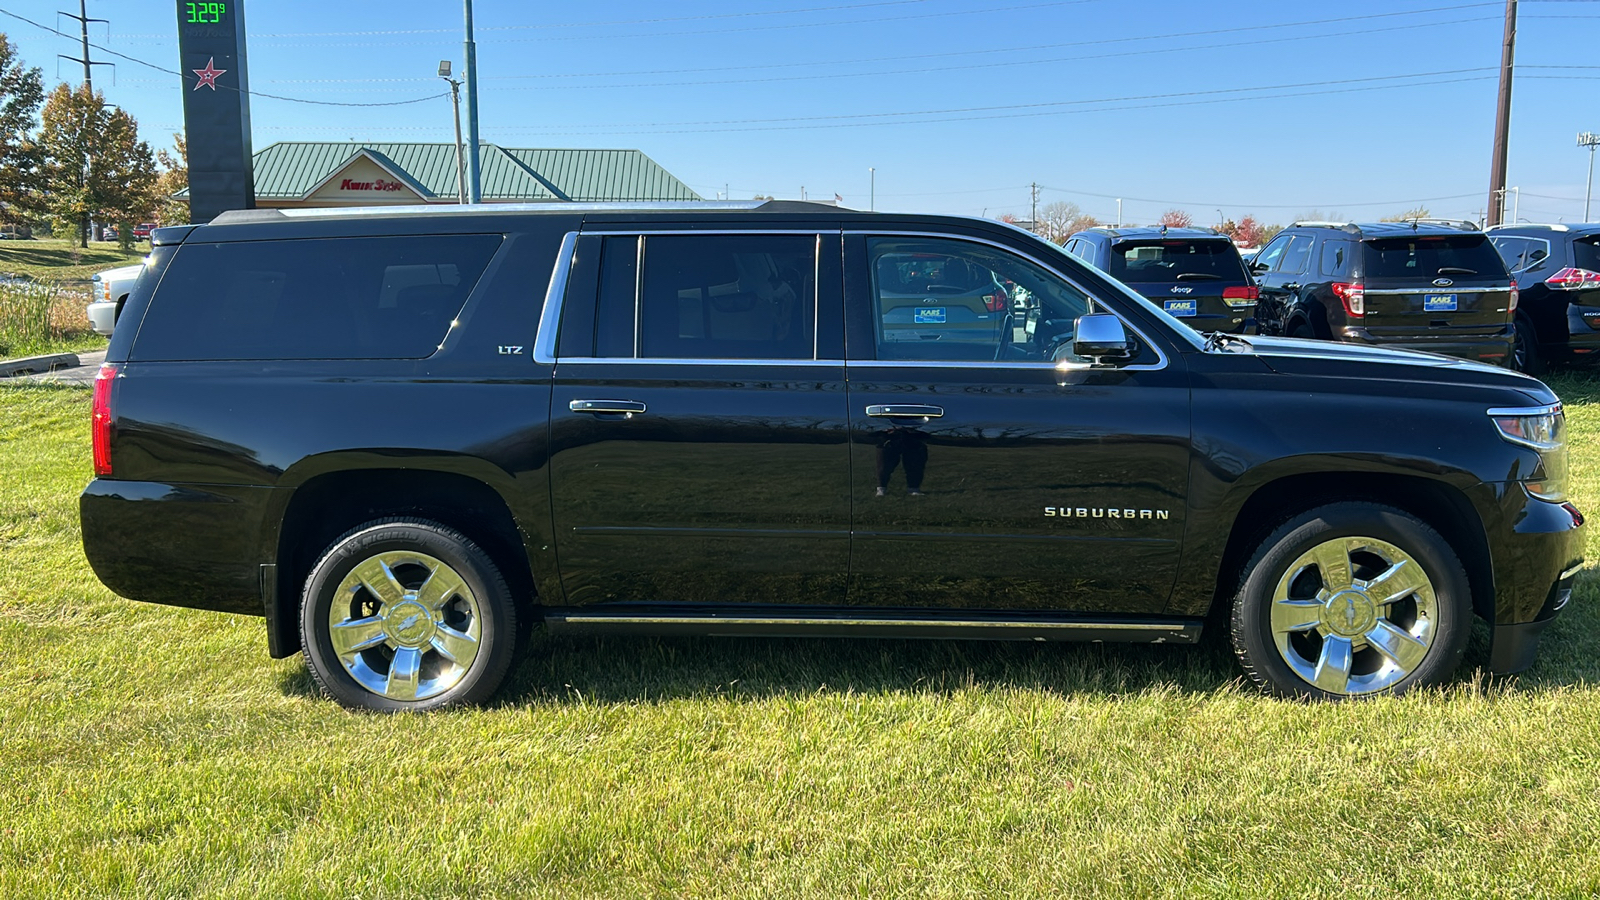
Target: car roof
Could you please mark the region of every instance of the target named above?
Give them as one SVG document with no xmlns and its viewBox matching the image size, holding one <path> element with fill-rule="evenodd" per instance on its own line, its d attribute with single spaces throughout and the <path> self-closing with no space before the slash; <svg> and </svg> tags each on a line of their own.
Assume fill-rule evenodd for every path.
<svg viewBox="0 0 1600 900">
<path fill-rule="evenodd" d="M 1372 222 L 1368 223 L 1317 221 L 1300 221 L 1290 224 L 1289 229 L 1332 229 L 1344 231 L 1362 239 L 1376 239 L 1414 235 L 1440 236 L 1476 233 L 1480 231 L 1475 223 L 1464 221 L 1429 219 L 1417 219 L 1398 222 Z"/>
<path fill-rule="evenodd" d="M 1213 229 L 1202 227 L 1152 226 L 1096 226 L 1080 233 L 1105 235 L 1115 240 L 1160 239 L 1212 239 L 1231 240 L 1226 236 Z"/>
<path fill-rule="evenodd" d="M 1489 232 L 1494 235 L 1510 234 L 1515 235 L 1544 235 L 1553 232 L 1585 236 L 1600 233 L 1600 223 L 1575 223 L 1571 224 L 1559 223 L 1548 224 L 1542 223 L 1519 223 L 1490 227 Z"/>
</svg>

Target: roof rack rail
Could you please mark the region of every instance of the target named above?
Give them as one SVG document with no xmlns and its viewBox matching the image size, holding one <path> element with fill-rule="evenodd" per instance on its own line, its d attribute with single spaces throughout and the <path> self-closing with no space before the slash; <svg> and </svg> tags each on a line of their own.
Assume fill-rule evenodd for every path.
<svg viewBox="0 0 1600 900">
<path fill-rule="evenodd" d="M 1534 223 L 1524 222 L 1522 223 L 1503 223 L 1486 228 L 1485 231 L 1491 231 L 1506 228 L 1518 227 L 1527 228 L 1544 228 L 1559 232 L 1564 232 L 1572 230 L 1567 224 L 1561 223 Z"/>
<path fill-rule="evenodd" d="M 1482 229 L 1478 223 L 1468 220 L 1432 217 L 1416 217 L 1404 219 L 1394 224 L 1410 224 L 1414 226 L 1418 224 L 1446 225 L 1476 231 Z"/>
<path fill-rule="evenodd" d="M 1312 220 L 1304 221 L 1293 221 L 1289 227 L 1321 227 L 1336 228 L 1353 231 L 1357 229 L 1355 223 L 1347 221 L 1343 222 Z"/>
</svg>

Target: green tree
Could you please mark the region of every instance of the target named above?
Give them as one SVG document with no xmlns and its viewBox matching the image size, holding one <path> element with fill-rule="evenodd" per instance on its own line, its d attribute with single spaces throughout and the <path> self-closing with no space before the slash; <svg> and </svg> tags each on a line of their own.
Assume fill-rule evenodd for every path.
<svg viewBox="0 0 1600 900">
<path fill-rule="evenodd" d="M 41 69 L 26 67 L 4 33 L 0 33 L 0 206 L 6 219 L 29 218 L 41 211 L 41 156 L 38 145 L 31 136 L 44 95 Z"/>
<path fill-rule="evenodd" d="M 135 120 L 122 109 L 108 109 L 101 94 L 84 86 L 75 90 L 62 83 L 51 93 L 44 106 L 39 141 L 44 152 L 48 207 L 55 218 L 78 233 L 80 245 L 86 248 L 91 218 L 118 223 L 120 234 L 131 240 L 132 224 L 154 213 L 153 193 L 158 170 L 149 144 L 139 139 Z"/>
</svg>

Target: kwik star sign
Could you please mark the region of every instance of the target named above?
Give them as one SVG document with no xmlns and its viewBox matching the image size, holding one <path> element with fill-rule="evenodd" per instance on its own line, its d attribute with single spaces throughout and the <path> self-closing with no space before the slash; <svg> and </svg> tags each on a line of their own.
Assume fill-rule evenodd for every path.
<svg viewBox="0 0 1600 900">
<path fill-rule="evenodd" d="M 179 33 L 180 71 L 185 85 L 183 93 L 189 168 L 191 222 L 206 223 L 225 210 L 255 208 L 249 111 L 246 44 L 242 0 L 213 0 L 209 2 L 178 1 L 176 7 Z"/>
</svg>

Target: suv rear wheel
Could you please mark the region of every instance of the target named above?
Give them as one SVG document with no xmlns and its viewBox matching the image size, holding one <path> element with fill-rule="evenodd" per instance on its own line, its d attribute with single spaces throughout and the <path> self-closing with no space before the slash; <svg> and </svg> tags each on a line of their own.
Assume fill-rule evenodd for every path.
<svg viewBox="0 0 1600 900">
<path fill-rule="evenodd" d="M 1531 375 L 1539 375 L 1545 372 L 1545 363 L 1539 351 L 1537 335 L 1533 325 L 1526 317 L 1519 314 L 1514 321 L 1515 335 L 1512 353 L 1512 367 L 1517 371 Z"/>
<path fill-rule="evenodd" d="M 419 711 L 483 701 L 497 689 L 510 668 L 516 645 L 515 605 L 504 579 L 486 553 L 463 534 L 436 523 L 417 519 L 384 519 L 362 525 L 338 538 L 311 571 L 301 605 L 301 637 L 309 668 L 318 685 L 342 706 L 386 712 Z"/>
<path fill-rule="evenodd" d="M 1420 685 L 1437 683 L 1454 672 L 1464 652 L 1471 625 L 1471 600 L 1466 574 L 1454 551 L 1434 529 L 1406 512 L 1379 504 L 1347 502 L 1321 506 L 1289 520 L 1260 543 L 1248 566 L 1234 605 L 1231 631 L 1236 654 L 1253 680 L 1277 696 L 1326 699 L 1398 693 Z"/>
</svg>

